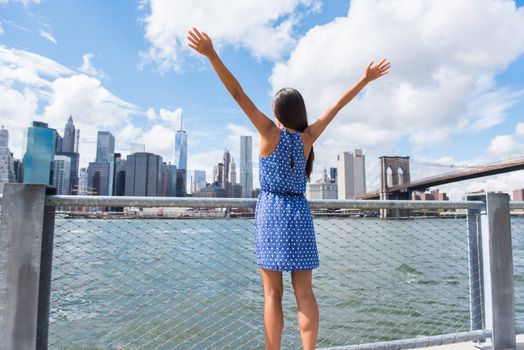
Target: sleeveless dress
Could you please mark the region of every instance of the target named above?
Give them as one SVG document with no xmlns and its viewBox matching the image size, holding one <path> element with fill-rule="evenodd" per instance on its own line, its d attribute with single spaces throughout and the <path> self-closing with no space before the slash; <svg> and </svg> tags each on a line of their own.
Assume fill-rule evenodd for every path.
<svg viewBox="0 0 524 350">
<path fill-rule="evenodd" d="M 319 267 L 319 261 L 312 216 L 308 203 L 304 195 L 306 188 L 306 177 L 305 170 L 307 161 L 304 154 L 304 148 L 299 132 L 295 131 L 292 132 L 283 127 L 280 133 L 279 143 L 273 153 L 266 157 L 259 156 L 259 178 L 261 188 L 255 210 L 255 228 L 254 241 L 257 259 L 257 266 L 267 269 L 280 271 L 307 270 Z"/>
</svg>

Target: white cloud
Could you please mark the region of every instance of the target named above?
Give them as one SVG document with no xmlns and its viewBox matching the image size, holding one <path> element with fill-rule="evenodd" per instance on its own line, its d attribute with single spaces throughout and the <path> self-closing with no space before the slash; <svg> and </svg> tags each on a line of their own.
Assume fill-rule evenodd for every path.
<svg viewBox="0 0 524 350">
<path fill-rule="evenodd" d="M 336 154 L 358 146 L 366 149 L 369 155 L 384 155 L 406 138 L 414 147 L 434 147 L 444 142 L 450 144 L 452 135 L 489 128 L 503 121 L 508 109 L 523 98 L 523 92 L 496 86 L 494 77 L 524 52 L 524 8 L 517 9 L 514 2 L 489 0 L 439 1 L 422 0 L 414 2 L 405 1 L 353 0 L 347 16 L 338 18 L 329 23 L 312 28 L 298 42 L 288 59 L 275 65 L 270 81 L 274 91 L 286 86 L 296 87 L 305 97 L 311 123 L 348 88 L 361 77 L 368 62 L 386 57 L 392 61 L 392 69 L 389 75 L 371 84 L 337 116 L 315 145 L 322 158 L 317 158 L 315 178 L 320 176 L 321 168 L 335 164 Z"/>
<path fill-rule="evenodd" d="M 81 166 L 85 166 L 95 158 L 96 146 L 96 134 L 98 130 L 109 130 L 117 137 L 116 151 L 129 150 L 129 142 L 135 142 L 144 138 L 153 144 L 159 141 L 150 136 L 158 129 L 151 129 L 149 134 L 135 125 L 134 117 L 146 116 L 141 108 L 119 98 L 104 87 L 98 78 L 78 73 L 47 58 L 30 52 L 0 46 L 0 124 L 5 125 L 10 133 L 10 147 L 17 158 L 22 157 L 22 140 L 25 130 L 33 120 L 40 120 L 48 123 L 50 127 L 55 128 L 61 133 L 69 115 L 72 114 L 76 126 L 80 131 L 80 142 Z M 170 111 L 159 113 L 165 116 Z"/>
<path fill-rule="evenodd" d="M 510 158 L 516 155 L 521 156 L 524 154 L 524 123 L 518 123 L 515 128 L 515 134 L 499 135 L 492 139 L 488 147 L 487 153 L 498 158 Z"/>
<path fill-rule="evenodd" d="M 2 26 L 2 22 L 0 20 L 0 35 L 4 33 L 4 30 Z"/>
<path fill-rule="evenodd" d="M 183 112 L 182 108 L 178 108 L 174 110 L 170 110 L 161 108 L 158 114 L 151 107 L 146 111 L 146 115 L 150 121 L 155 122 L 161 122 L 171 127 L 172 130 L 177 130 L 180 128 L 182 119 L 182 112 Z"/>
<path fill-rule="evenodd" d="M 45 31 L 42 29 L 39 30 L 39 35 L 44 38 L 56 45 L 58 44 L 56 40 L 49 32 Z"/>
<path fill-rule="evenodd" d="M 83 60 L 82 66 L 79 67 L 79 71 L 88 75 L 96 77 L 100 79 L 103 79 L 107 77 L 105 73 L 102 69 L 98 69 L 93 66 L 91 62 L 94 56 L 95 55 L 91 53 L 87 53 L 82 56 L 82 60 Z"/>
<path fill-rule="evenodd" d="M 32 88 L 39 88 L 39 94 L 45 94 L 45 90 L 50 87 L 52 81 L 56 78 L 73 74 L 72 70 L 50 59 L 27 51 L 14 49 L 0 45 L 0 83 L 7 84 L 15 83 Z"/>
<path fill-rule="evenodd" d="M 141 54 L 144 63 L 153 62 L 158 64 L 161 71 L 172 69 L 179 69 L 183 60 L 184 50 L 188 50 L 186 43 L 187 31 L 195 26 L 207 32 L 214 40 L 218 46 L 225 43 L 246 48 L 256 57 L 274 60 L 278 59 L 292 48 L 295 42 L 293 35 L 293 28 L 299 19 L 298 8 L 302 6 L 313 11 L 318 11 L 319 6 L 319 0 L 268 0 L 264 1 L 252 0 L 237 1 L 231 0 L 201 0 L 195 1 L 173 0 L 151 0 L 141 2 L 139 8 L 149 10 L 145 18 L 145 35 L 151 44 L 151 48 Z"/>
<path fill-rule="evenodd" d="M 518 123 L 516 127 L 516 135 L 520 136 L 524 136 L 524 123 Z"/>
<path fill-rule="evenodd" d="M 0 5 L 4 5 L 10 3 L 20 3 L 27 7 L 33 4 L 40 4 L 41 2 L 41 0 L 0 0 Z"/>
</svg>

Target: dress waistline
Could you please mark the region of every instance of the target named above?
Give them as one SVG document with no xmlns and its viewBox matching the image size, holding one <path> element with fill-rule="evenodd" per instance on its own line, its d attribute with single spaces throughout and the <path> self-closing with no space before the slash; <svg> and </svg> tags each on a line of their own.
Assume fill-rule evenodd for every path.
<svg viewBox="0 0 524 350">
<path fill-rule="evenodd" d="M 304 193 L 302 192 L 287 192 L 277 191 L 261 190 L 261 192 L 275 194 L 285 195 L 300 196 L 304 196 Z"/>
</svg>

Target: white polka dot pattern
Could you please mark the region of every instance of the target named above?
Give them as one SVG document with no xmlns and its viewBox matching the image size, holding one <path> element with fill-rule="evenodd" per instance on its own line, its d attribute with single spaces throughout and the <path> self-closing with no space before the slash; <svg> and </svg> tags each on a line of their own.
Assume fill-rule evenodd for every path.
<svg viewBox="0 0 524 350">
<path fill-rule="evenodd" d="M 306 180 L 305 169 L 307 160 L 305 159 L 302 141 L 298 132 L 291 132 L 282 127 L 279 141 L 276 148 L 271 155 L 264 157 L 259 156 L 259 176 L 261 187 L 255 211 L 255 230 L 254 239 L 258 266 L 266 269 L 282 271 L 301 270 L 309 270 L 319 267 L 319 262 L 312 216 L 308 203 L 304 195 L 306 187 Z"/>
</svg>

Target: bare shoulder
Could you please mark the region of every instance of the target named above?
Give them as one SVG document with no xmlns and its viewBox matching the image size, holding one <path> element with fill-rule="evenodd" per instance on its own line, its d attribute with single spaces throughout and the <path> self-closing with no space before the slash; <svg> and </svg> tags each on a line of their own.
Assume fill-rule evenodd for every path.
<svg viewBox="0 0 524 350">
<path fill-rule="evenodd" d="M 304 154 L 306 159 L 308 158 L 314 141 L 313 140 L 311 136 L 308 132 L 307 127 L 303 132 L 299 132 L 302 142 L 304 146 Z"/>
<path fill-rule="evenodd" d="M 260 156 L 265 157 L 270 155 L 276 148 L 278 144 L 280 137 L 281 129 L 274 124 L 270 127 L 262 133 L 260 133 L 261 140 L 260 143 Z"/>
</svg>

